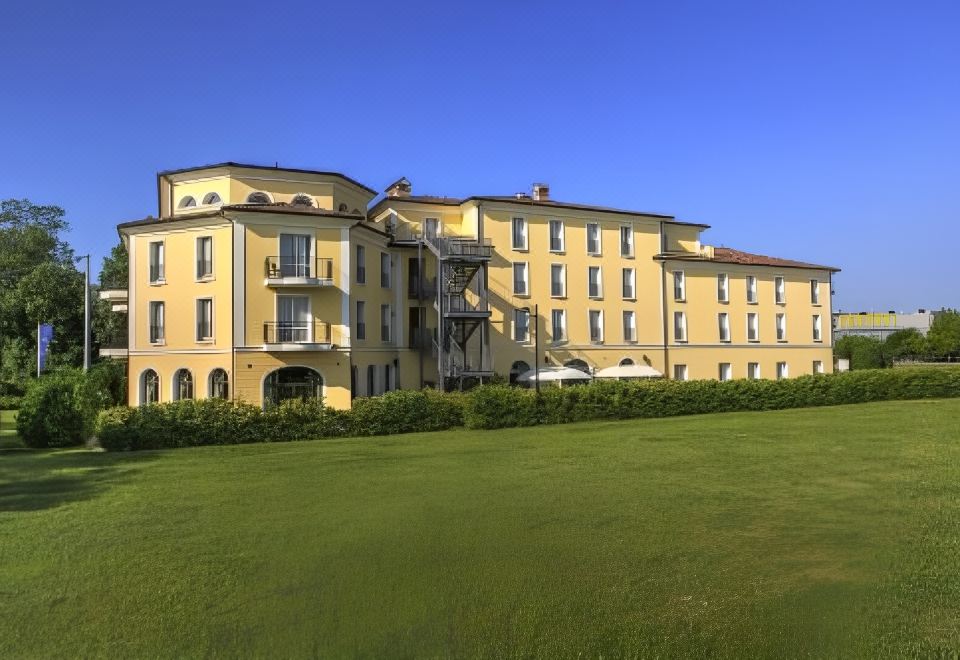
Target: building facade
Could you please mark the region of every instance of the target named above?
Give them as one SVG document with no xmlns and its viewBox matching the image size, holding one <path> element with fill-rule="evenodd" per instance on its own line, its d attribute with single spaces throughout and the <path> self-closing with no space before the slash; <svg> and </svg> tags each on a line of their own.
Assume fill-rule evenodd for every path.
<svg viewBox="0 0 960 660">
<path fill-rule="evenodd" d="M 621 364 L 647 365 L 670 379 L 782 378 L 832 370 L 831 277 L 838 269 L 703 245 L 699 239 L 707 225 L 682 222 L 671 216 L 553 201 L 546 185 L 536 184 L 531 194 L 453 198 L 414 195 L 407 179 L 396 181 L 372 207 L 377 192 L 339 173 L 226 164 L 159 173 L 158 216 L 118 225 L 129 254 L 130 278 L 126 303 L 129 316 L 129 404 L 218 396 L 261 405 L 287 398 L 323 396 L 330 406 L 348 408 L 354 398 L 401 388 L 460 387 L 499 376 L 510 380 L 536 366 L 573 366 L 588 372 Z"/>
<path fill-rule="evenodd" d="M 833 318 L 834 335 L 838 338 L 845 336 L 865 336 L 883 340 L 895 332 L 907 329 L 915 329 L 925 336 L 932 325 L 935 313 L 921 309 L 912 313 L 882 312 L 834 313 Z"/>
</svg>

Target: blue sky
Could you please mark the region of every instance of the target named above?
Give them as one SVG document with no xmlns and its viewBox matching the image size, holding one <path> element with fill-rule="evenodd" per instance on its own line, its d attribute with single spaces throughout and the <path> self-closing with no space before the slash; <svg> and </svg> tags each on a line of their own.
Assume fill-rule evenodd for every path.
<svg viewBox="0 0 960 660">
<path fill-rule="evenodd" d="M 415 192 L 452 195 L 511 194 L 538 180 L 550 182 L 554 198 L 662 212 L 713 226 L 704 241 L 772 255 L 838 265 L 836 306 L 848 310 L 960 306 L 960 250 L 954 229 L 960 218 L 960 4 L 953 2 L 453 2 L 365 3 L 283 2 L 50 3 L 39 1 L 0 8 L 0 198 L 21 197 L 66 207 L 76 250 L 102 257 L 116 240 L 115 224 L 156 212 L 155 173 L 159 170 L 227 160 L 340 170 L 378 190 L 402 174 L 413 180 Z"/>
</svg>

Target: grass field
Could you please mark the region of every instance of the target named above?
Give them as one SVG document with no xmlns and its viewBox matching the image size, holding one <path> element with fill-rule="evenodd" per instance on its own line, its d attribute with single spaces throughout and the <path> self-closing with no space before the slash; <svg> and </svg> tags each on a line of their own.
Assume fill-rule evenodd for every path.
<svg viewBox="0 0 960 660">
<path fill-rule="evenodd" d="M 602 423 L 491 432 L 455 432 L 354 440 L 220 447 L 115 455 L 82 451 L 0 451 L 0 657 L 461 656 L 879 657 L 927 656 L 960 646 L 960 400 L 948 400 Z"/>
<path fill-rule="evenodd" d="M 22 443 L 16 431 L 16 411 L 8 410 L 0 410 L 0 449 L 21 447 Z"/>
</svg>

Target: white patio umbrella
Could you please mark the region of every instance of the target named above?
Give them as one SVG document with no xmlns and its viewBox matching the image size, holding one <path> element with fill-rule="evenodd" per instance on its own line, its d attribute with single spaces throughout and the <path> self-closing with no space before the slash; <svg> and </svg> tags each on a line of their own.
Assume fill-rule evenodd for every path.
<svg viewBox="0 0 960 660">
<path fill-rule="evenodd" d="M 541 383 L 555 382 L 560 386 L 566 381 L 587 381 L 592 379 L 592 376 L 578 369 L 570 367 L 541 367 L 539 370 L 539 379 Z M 528 384 L 534 382 L 537 378 L 537 374 L 536 370 L 532 369 L 518 376 L 517 382 Z"/>
<path fill-rule="evenodd" d="M 660 378 L 664 375 L 657 370 L 647 365 L 641 365 L 634 364 L 630 365 L 613 366 L 602 369 L 596 372 L 593 377 L 603 379 L 613 379 L 622 380 L 652 378 Z"/>
</svg>

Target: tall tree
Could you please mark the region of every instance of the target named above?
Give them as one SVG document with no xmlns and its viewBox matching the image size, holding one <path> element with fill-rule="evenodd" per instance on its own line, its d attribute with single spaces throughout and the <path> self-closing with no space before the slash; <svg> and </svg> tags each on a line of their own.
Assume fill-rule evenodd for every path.
<svg viewBox="0 0 960 660">
<path fill-rule="evenodd" d="M 936 313 L 927 336 L 927 341 L 932 353 L 941 357 L 960 355 L 960 314 L 955 310 L 943 310 Z"/>
<path fill-rule="evenodd" d="M 125 345 L 127 329 L 127 314 L 112 311 L 112 302 L 98 299 L 95 304 L 92 324 L 95 343 L 102 347 Z M 117 288 L 128 288 L 128 255 L 124 245 L 120 243 L 113 247 L 110 254 L 103 259 L 99 280 L 98 290 Z"/>
</svg>

